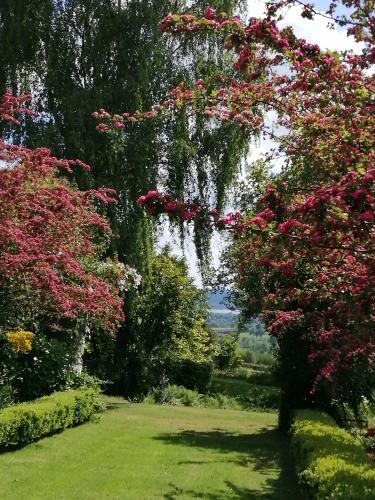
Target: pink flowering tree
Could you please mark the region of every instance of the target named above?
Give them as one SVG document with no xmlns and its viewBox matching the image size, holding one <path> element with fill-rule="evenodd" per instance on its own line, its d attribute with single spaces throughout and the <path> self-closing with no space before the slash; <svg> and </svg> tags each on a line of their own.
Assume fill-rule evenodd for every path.
<svg viewBox="0 0 375 500">
<path fill-rule="evenodd" d="M 82 322 L 88 325 L 97 325 L 113 333 L 123 319 L 122 302 L 117 290 L 115 280 L 103 279 L 88 269 L 88 261 L 96 256 L 110 236 L 108 224 L 95 210 L 95 204 L 114 202 L 114 191 L 105 189 L 80 192 L 59 174 L 71 172 L 74 165 L 86 169 L 90 168 L 80 161 L 61 160 L 52 156 L 47 148 L 30 149 L 6 143 L 0 139 L 0 301 L 1 327 L 9 329 L 26 328 L 33 330 L 40 325 L 54 329 L 72 328 Z M 18 113 L 33 114 L 23 105 L 31 96 L 14 96 L 8 90 L 0 102 L 0 120 L 18 124 Z"/>
<path fill-rule="evenodd" d="M 224 38 L 226 48 L 236 54 L 232 72 L 209 81 L 198 81 L 192 89 L 182 84 L 172 90 L 166 100 L 145 113 L 109 115 L 104 109 L 93 114 L 99 120 L 98 131 L 117 133 L 129 123 L 162 117 L 184 107 L 217 120 L 233 121 L 252 136 L 270 137 L 277 143 L 276 154 L 283 158 L 283 173 L 271 184 L 252 210 L 242 218 L 236 213 L 222 219 L 216 211 L 187 202 L 178 201 L 153 190 L 138 200 L 151 216 L 163 213 L 184 220 L 202 218 L 232 230 L 234 241 L 232 263 L 245 312 L 250 316 L 261 313 L 269 331 L 279 342 L 284 400 L 285 406 L 320 404 L 331 410 L 335 397 L 357 409 L 363 395 L 372 395 L 373 387 L 370 375 L 375 358 L 374 317 L 374 208 L 375 110 L 372 68 L 375 61 L 375 20 L 371 6 L 363 0 L 333 2 L 324 15 L 347 30 L 364 47 L 361 55 L 326 51 L 295 36 L 291 28 L 278 28 L 278 22 L 283 7 L 296 4 L 303 5 L 303 17 L 313 18 L 316 13 L 313 5 L 293 0 L 269 3 L 265 19 L 250 18 L 248 24 L 208 7 L 201 18 L 188 14 L 169 15 L 161 22 L 161 30 L 168 34 L 190 36 L 200 32 L 214 32 Z M 341 2 L 351 13 L 344 17 L 337 8 Z M 270 111 L 275 118 L 271 126 L 265 118 Z"/>
</svg>

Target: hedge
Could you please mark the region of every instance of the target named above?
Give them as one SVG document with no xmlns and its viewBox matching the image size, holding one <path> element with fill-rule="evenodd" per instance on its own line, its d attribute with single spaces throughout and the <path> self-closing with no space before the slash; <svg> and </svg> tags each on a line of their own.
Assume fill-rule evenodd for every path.
<svg viewBox="0 0 375 500">
<path fill-rule="evenodd" d="M 31 402 L 22 403 L 11 407 L 8 407 L 0 411 L 0 449 L 22 446 L 38 439 L 44 436 L 58 432 L 64 429 L 86 421 L 101 408 L 98 391 L 91 389 L 83 389 L 74 391 L 58 392 L 41 398 Z"/>
<path fill-rule="evenodd" d="M 370 462 L 365 451 L 360 442 L 345 430 L 339 427 L 332 418 L 319 412 L 310 410 L 302 410 L 297 412 L 292 428 L 292 444 L 300 479 L 309 489 L 315 499 L 375 500 L 375 465 Z"/>
</svg>

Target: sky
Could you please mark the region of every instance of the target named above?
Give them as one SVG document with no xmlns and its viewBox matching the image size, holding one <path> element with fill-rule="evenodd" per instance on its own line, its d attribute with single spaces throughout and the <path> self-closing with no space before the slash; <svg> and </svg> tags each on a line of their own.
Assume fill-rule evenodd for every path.
<svg viewBox="0 0 375 500">
<path fill-rule="evenodd" d="M 354 38 L 346 35 L 345 29 L 341 28 L 332 29 L 328 28 L 328 20 L 320 16 L 315 16 L 314 20 L 303 19 L 300 15 L 302 10 L 302 6 L 294 6 L 289 8 L 285 13 L 284 20 L 278 25 L 282 27 L 288 25 L 292 26 L 297 36 L 305 39 L 311 43 L 318 44 L 321 48 L 340 51 L 347 50 L 352 50 L 357 53 L 362 51 L 362 45 L 355 42 Z M 187 237 L 182 248 L 178 241 L 178 238 L 171 233 L 168 224 L 163 224 L 163 229 L 160 234 L 158 246 L 161 247 L 166 243 L 171 243 L 173 253 L 176 255 L 185 255 L 189 266 L 189 272 L 198 286 L 202 285 L 201 279 L 197 267 L 197 261 L 192 238 Z M 266 140 L 261 140 L 256 144 L 252 144 L 251 151 L 248 159 L 249 163 L 260 157 L 272 147 L 272 143 Z M 248 17 L 262 17 L 265 5 L 265 1 L 261 0 L 248 0 Z M 212 250 L 213 266 L 218 268 L 220 261 L 220 254 L 223 248 L 223 243 L 219 235 L 216 234 L 213 239 Z M 329 2 L 318 0 L 315 4 L 316 8 L 323 12 L 327 9 Z"/>
<path fill-rule="evenodd" d="M 344 28 L 336 28 L 332 30 L 327 27 L 328 20 L 319 16 L 315 16 L 314 20 L 309 20 L 301 17 L 300 14 L 302 10 L 302 6 L 295 6 L 289 8 L 285 15 L 284 19 L 279 26 L 284 26 L 289 25 L 293 27 L 297 36 L 304 38 L 309 42 L 318 44 L 322 49 L 339 50 L 353 50 L 357 52 L 361 50 L 362 46 L 355 42 L 353 37 L 347 37 L 346 33 Z M 248 15 L 252 17 L 261 17 L 264 10 L 265 1 L 260 0 L 248 0 Z M 327 9 L 329 2 L 321 1 L 315 2 L 316 9 L 323 12 Z"/>
</svg>

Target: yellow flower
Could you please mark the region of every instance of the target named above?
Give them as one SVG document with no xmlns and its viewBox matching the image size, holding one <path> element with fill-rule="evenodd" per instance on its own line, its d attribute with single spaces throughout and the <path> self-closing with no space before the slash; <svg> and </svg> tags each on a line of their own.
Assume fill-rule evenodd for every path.
<svg viewBox="0 0 375 500">
<path fill-rule="evenodd" d="M 18 331 L 10 332 L 6 332 L 6 337 L 8 341 L 11 345 L 15 351 L 19 351 L 25 353 L 29 352 L 32 348 L 32 340 L 34 333 L 27 331 L 20 330 Z"/>
</svg>

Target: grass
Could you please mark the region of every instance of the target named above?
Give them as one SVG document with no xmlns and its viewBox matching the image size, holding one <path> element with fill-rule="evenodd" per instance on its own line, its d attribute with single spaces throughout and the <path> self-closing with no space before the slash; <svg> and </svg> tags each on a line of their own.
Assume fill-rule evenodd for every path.
<svg viewBox="0 0 375 500">
<path fill-rule="evenodd" d="M 23 449 L 0 455 L 0 488 L 2 500 L 73 499 L 168 499 L 201 498 L 211 500 L 248 499 L 261 500 L 298 500 L 303 498 L 297 487 L 286 438 L 275 430 L 276 415 L 272 414 L 226 410 L 146 405 L 134 405 L 114 399 L 99 423 L 89 423 L 44 439 Z"/>
</svg>

